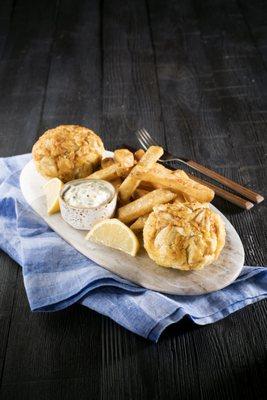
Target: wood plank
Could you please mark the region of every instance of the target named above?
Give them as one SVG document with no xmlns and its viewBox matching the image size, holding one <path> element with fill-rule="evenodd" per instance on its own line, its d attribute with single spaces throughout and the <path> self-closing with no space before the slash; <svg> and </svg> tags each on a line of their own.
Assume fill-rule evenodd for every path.
<svg viewBox="0 0 267 400">
<path fill-rule="evenodd" d="M 103 94 L 103 118 L 101 132 L 105 132 L 106 143 L 112 150 L 123 143 L 135 147 L 139 144 L 132 132 L 136 129 L 145 126 L 159 141 L 164 143 L 164 129 L 162 121 L 153 50 L 151 44 L 149 28 L 147 24 L 146 6 L 144 1 L 124 1 L 118 0 L 103 3 L 102 22 Z M 150 382 L 156 382 L 158 377 L 157 371 L 158 365 L 157 353 L 152 344 L 146 343 L 141 339 L 116 326 L 112 321 L 103 320 L 102 335 L 102 353 L 101 396 L 102 400 L 112 398 L 116 399 L 157 398 L 156 387 Z M 148 364 L 154 367 L 148 369 Z"/>
<path fill-rule="evenodd" d="M 99 32 L 100 28 L 100 5 L 99 0 L 95 2 L 94 6 L 85 1 L 81 1 L 77 4 L 70 0 L 68 0 L 61 4 L 54 41 L 51 51 L 51 60 L 49 76 L 43 109 L 43 113 L 38 132 L 36 136 L 40 135 L 47 129 L 62 124 L 81 124 L 99 132 L 102 113 L 101 86 L 101 57 Z M 105 139 L 105 132 L 103 136 Z"/>
<path fill-rule="evenodd" d="M 5 383 L 2 388 L 2 398 L 15 399 L 19 391 L 21 399 L 50 398 L 52 394 L 54 399 L 72 399 L 79 393 L 79 399 L 87 399 L 93 391 L 92 398 L 115 399 L 124 399 L 126 393 L 128 399 L 144 399 L 153 396 L 157 399 L 173 399 L 178 397 L 186 399 L 199 398 L 208 399 L 214 396 L 220 399 L 227 398 L 232 399 L 237 398 L 240 393 L 246 398 L 253 398 L 257 394 L 259 399 L 264 398 L 265 391 L 264 384 L 265 356 L 260 347 L 255 348 L 255 341 L 259 339 L 266 343 L 266 339 L 263 330 L 260 336 L 250 335 L 246 338 L 248 342 L 249 354 L 246 347 L 240 349 L 241 332 L 237 327 L 234 315 L 215 325 L 218 337 L 223 335 L 227 337 L 227 347 L 222 349 L 221 344 L 214 338 L 209 342 L 205 339 L 210 327 L 197 327 L 188 321 L 179 325 L 179 334 L 175 325 L 167 329 L 158 345 L 147 342 L 118 327 L 110 320 L 104 319 L 106 323 L 114 325 L 121 350 L 113 353 L 113 361 L 110 357 L 106 362 L 113 377 L 109 395 L 103 393 L 96 378 L 94 389 L 88 383 L 88 379 L 83 370 L 80 376 L 64 376 L 60 378 L 56 377 L 57 361 L 55 365 L 54 380 L 42 379 L 12 382 Z M 250 306 L 244 311 L 238 312 L 241 328 L 251 321 L 256 324 L 255 311 L 255 306 Z M 55 314 L 50 326 L 55 334 L 64 324 L 67 310 L 62 312 Z M 264 317 L 267 310 L 266 303 L 260 302 L 261 317 L 265 320 L 263 328 L 266 328 L 266 321 Z M 188 358 L 188 350 L 194 348 L 199 357 L 197 365 L 194 361 L 194 357 Z M 227 369 L 224 359 L 224 351 L 233 361 L 231 370 Z M 209 358 L 210 347 L 214 353 L 218 353 L 220 364 L 215 360 Z M 157 354 L 157 358 L 162 362 L 158 364 L 151 364 L 151 357 L 153 353 Z M 138 367 L 136 370 L 133 361 L 138 358 Z M 245 379 L 249 379 L 248 387 L 244 385 Z M 178 334 L 180 345 L 178 348 L 176 338 Z M 78 307 L 74 307 L 73 314 L 77 312 Z M 125 337 L 129 336 L 130 347 Z M 81 319 L 87 316 L 87 309 Z M 60 324 L 56 321 L 60 315 Z M 138 381 L 141 374 L 143 381 Z M 94 318 L 102 318 L 96 314 Z M 193 340 L 189 340 L 189 332 Z M 117 371 L 121 371 L 120 378 Z M 84 364 L 80 363 L 81 369 Z"/>
<path fill-rule="evenodd" d="M 243 17 L 244 21 L 247 27 L 247 31 L 254 46 L 259 55 L 262 59 L 265 64 L 265 68 L 267 69 L 267 48 L 266 44 L 267 38 L 267 29 L 266 25 L 267 11 L 267 5 L 265 0 L 259 0 L 251 2 L 246 0 L 237 0 L 237 4 Z"/>
<path fill-rule="evenodd" d="M 257 126 L 257 130 L 253 129 L 253 121 L 245 127 L 238 122 L 245 119 L 254 119 L 253 114 L 248 112 L 248 108 L 240 117 L 236 109 L 234 115 L 229 107 L 229 100 L 222 100 L 219 87 L 227 87 L 225 81 L 216 86 L 216 79 L 223 69 L 212 65 L 206 54 L 207 48 L 206 42 L 202 41 L 194 8 L 187 2 L 181 2 L 165 8 L 162 3 L 156 4 L 152 1 L 150 12 L 155 45 L 159 84 L 163 106 L 163 116 L 166 126 L 169 147 L 174 150 L 179 149 L 180 154 L 193 158 L 202 163 L 217 169 L 221 173 L 249 187 L 263 192 L 263 171 L 262 167 L 263 151 L 263 144 L 258 140 L 252 151 L 250 147 L 250 135 L 255 136 L 258 130 L 263 129 L 263 125 Z M 217 199 L 216 203 L 232 221 L 236 220 L 235 215 L 238 209 Z M 259 214 L 265 208 L 261 206 L 254 209 L 251 215 L 258 215 L 257 222 L 262 229 L 262 219 Z M 248 263 L 261 263 L 263 258 L 263 252 L 259 251 L 256 255 L 256 259 L 247 258 Z M 260 249 L 264 249 L 262 235 L 257 235 L 255 239 L 261 243 Z M 205 27 L 207 26 L 205 14 L 205 9 L 201 10 L 200 18 L 205 18 Z M 239 217 L 250 219 L 251 214 L 244 212 Z M 216 44 L 210 53 L 214 58 L 215 48 L 220 44 Z M 206 37 L 218 38 L 209 32 Z M 217 53 L 221 58 L 221 53 L 227 50 L 222 49 Z M 226 73 L 228 77 L 234 68 L 234 63 L 232 69 Z M 244 232 L 241 224 L 239 232 Z M 153 24 L 158 26 L 153 30 Z M 176 136 L 170 132 L 177 132 Z M 168 24 L 167 20 L 174 21 Z M 164 29 L 164 35 L 160 34 Z M 248 87 L 244 84 L 244 90 Z M 240 103 L 239 99 L 236 107 Z"/>
<path fill-rule="evenodd" d="M 251 399 L 256 398 L 264 399 L 264 390 L 263 377 L 266 372 L 266 367 L 265 363 L 266 353 L 263 349 L 266 345 L 265 331 L 266 327 L 266 319 L 264 315 L 267 309 L 267 304 L 263 301 L 238 312 L 211 326 L 198 327 L 188 320 L 182 324 L 170 326 L 164 333 L 161 340 L 160 356 L 164 360 L 164 354 L 172 354 L 171 363 L 166 361 L 159 373 L 165 374 L 163 369 L 168 367 L 169 377 L 174 375 L 175 382 L 172 387 L 179 385 L 185 398 L 201 398 L 205 399 L 216 398 L 222 399 L 227 398 L 233 399 L 241 397 Z M 253 334 L 249 334 L 248 325 L 257 326 L 259 315 L 264 321 L 259 332 L 254 330 Z M 172 397 L 171 387 L 165 389 L 165 396 Z M 179 334 L 180 340 L 178 344 L 176 338 Z M 189 341 L 188 331 L 191 333 Z M 260 346 L 257 339 L 261 341 Z M 190 385 L 188 385 L 190 375 Z M 192 354 L 188 355 L 191 350 Z"/>
<path fill-rule="evenodd" d="M 0 59 L 4 51 L 7 39 L 9 33 L 9 29 L 12 18 L 13 12 L 14 12 L 15 4 L 14 0 L 2 0 L 0 3 Z"/>
<path fill-rule="evenodd" d="M 8 12 L 8 2 L 1 2 L 2 12 L 1 17 L 6 23 L 6 30 L 10 19 L 10 32 L 6 35 L 0 67 L 0 92 L 5 95 L 0 96 L 0 116 L 1 120 L 0 135 L 0 142 L 1 156 L 24 153 L 30 149 L 26 144 L 31 144 L 33 138 L 38 127 L 47 70 L 47 61 L 53 29 L 53 16 L 55 12 L 55 5 L 50 1 L 45 1 L 35 9 L 31 8 L 33 2 L 22 2 L 18 1 L 13 11 L 11 21 Z M 0 313 L 1 317 L 0 332 L 1 337 L 0 346 L 0 362 L 1 380 L 6 359 L 6 351 L 11 325 L 14 301 L 17 295 L 17 276 L 21 273 L 18 266 L 5 254 L 1 251 L 0 306 Z M 50 16 L 50 20 L 42 23 L 38 21 L 40 15 L 44 15 L 45 10 Z M 35 39 L 30 44 L 31 34 Z M 3 7 L 5 4 L 7 8 L 5 15 Z M 29 15 L 29 20 L 25 17 Z"/>
<path fill-rule="evenodd" d="M 26 26 L 25 10 L 21 9 L 22 29 L 26 31 L 28 52 L 37 57 L 35 45 L 39 50 L 41 69 L 33 76 L 35 69 L 31 70 L 30 60 L 33 65 L 35 61 L 29 58 L 22 79 L 14 88 L 22 96 L 27 108 L 20 111 L 23 119 L 30 119 L 31 129 L 28 137 L 22 125 L 22 136 L 12 130 L 12 124 L 9 120 L 7 125 L 16 140 L 24 140 L 23 151 L 29 150 L 38 135 L 48 128 L 63 123 L 73 123 L 84 124 L 96 130 L 101 119 L 100 96 L 101 96 L 100 51 L 98 36 L 99 30 L 99 7 L 93 7 L 86 1 L 79 2 L 67 1 L 61 4 L 57 11 L 57 19 L 54 18 L 55 3 L 52 1 L 42 6 L 35 2 L 29 6 L 32 15 L 41 13 L 43 24 L 35 22 L 33 28 Z M 41 385 L 31 385 L 31 382 L 51 381 L 48 392 L 54 391 L 54 380 L 62 381 L 61 390 L 67 392 L 70 378 L 77 381 L 83 376 L 87 390 L 94 399 L 100 391 L 99 373 L 101 362 L 101 335 L 102 317 L 84 307 L 76 306 L 58 313 L 31 313 L 20 273 L 19 280 L 10 329 L 2 383 L 5 388 L 4 393 L 8 396 L 15 396 L 17 385 L 22 385 L 22 394 L 27 397 L 23 389 L 29 384 L 29 393 L 33 396 L 31 389 L 40 391 L 37 397 L 41 397 Z M 26 93 L 27 86 L 31 78 L 36 78 L 32 92 Z M 33 100 L 38 113 L 38 118 L 30 112 Z M 13 75 L 20 59 L 14 62 Z M 13 97 L 8 102 L 9 107 L 14 104 Z M 14 55 L 20 54 L 19 49 L 14 49 Z M 16 38 L 12 38 L 12 46 L 16 45 Z M 19 154 L 18 146 L 13 150 Z M 60 393 L 56 390 L 55 395 L 60 397 Z M 11 152 L 7 144 L 5 150 Z M 8 74 L 6 68 L 2 74 Z M 47 48 L 48 52 L 43 53 Z M 31 115 L 26 115 L 26 111 Z"/>
<path fill-rule="evenodd" d="M 138 143 L 132 131 L 145 126 L 160 142 L 164 142 L 164 129 L 161 118 L 161 112 L 154 60 L 153 50 L 151 45 L 149 29 L 147 25 L 145 1 L 139 0 L 134 2 L 117 0 L 113 2 L 105 2 L 103 8 L 103 29 L 102 36 L 103 58 L 103 127 L 102 131 L 107 133 L 108 143 L 112 144 L 113 148 L 124 143 L 136 147 Z"/>
<path fill-rule="evenodd" d="M 53 33 L 56 8 L 54 2 L 47 0 L 34 7 L 34 1 L 25 2 L 21 1 L 17 2 L 10 28 L 11 30 L 6 43 L 6 49 L 2 57 L 2 61 L 0 67 L 0 76 L 1 80 L 0 89 L 1 93 L 5 93 L 5 96 L 1 96 L 0 101 L 1 124 L 0 131 L 0 140 L 1 156 L 7 156 L 24 153 L 30 151 L 39 123 L 49 63 L 49 55 Z M 45 15 L 49 15 L 51 19 L 40 18 Z"/>
<path fill-rule="evenodd" d="M 207 39 L 204 42 L 205 53 L 209 64 L 213 71 L 213 76 L 217 90 L 217 95 L 224 117 L 226 128 L 229 133 L 229 141 L 234 159 L 238 164 L 238 169 L 230 171 L 238 181 L 253 189 L 257 188 L 258 191 L 264 191 L 264 141 L 266 116 L 263 112 L 267 106 L 266 97 L 262 96 L 266 87 L 266 72 L 265 67 L 252 42 L 245 22 L 235 2 L 230 2 L 226 9 L 223 2 L 219 2 L 215 10 L 214 19 L 207 21 L 203 8 L 196 7 L 196 11 L 202 36 Z M 238 216 L 233 214 L 231 218 L 242 237 L 250 233 L 252 241 L 259 242 L 259 246 L 253 255 L 245 246 L 247 264 L 259 264 L 263 262 L 264 256 L 264 239 L 260 233 L 264 230 L 263 224 L 265 209 L 264 205 L 253 208 L 252 213 L 243 213 Z M 257 226 L 257 232 L 251 233 L 253 226 Z M 262 123 L 253 123 L 258 120 L 260 114 Z M 214 21 L 219 17 L 219 22 L 215 24 Z M 242 93 L 242 97 L 238 96 Z"/>
<path fill-rule="evenodd" d="M 2 339 L 0 346 L 0 376 L 2 376 L 6 350 L 6 346 L 10 327 L 11 315 L 13 306 L 18 270 L 17 265 L 5 254 L 1 250 L 0 255 L 1 274 L 0 277 L 0 336 Z M 12 14 L 14 10 L 14 2 L 10 0 L 0 2 L 0 61 L 5 48 L 7 39 L 9 32 L 10 23 L 12 18 Z"/>
<path fill-rule="evenodd" d="M 101 360 L 101 349 L 99 345 L 101 322 L 102 317 L 84 307 L 77 305 L 55 313 L 34 313 L 30 312 L 21 274 L 19 274 L 18 287 L 12 318 L 2 383 L 2 387 L 34 382 L 62 380 L 62 387 L 68 384 L 68 380 L 83 378 L 87 380 L 86 384 L 90 394 L 95 398 L 100 389 L 99 373 Z"/>
<path fill-rule="evenodd" d="M 249 185 L 253 179 L 258 190 L 263 190 L 263 181 L 259 179 L 264 173 L 261 167 L 262 148 L 259 140 L 249 156 L 249 148 L 244 153 L 242 147 L 246 147 L 250 137 L 255 137 L 255 132 L 240 133 L 243 127 L 239 122 L 244 119 L 244 114 L 240 115 L 237 105 L 233 114 L 227 105 L 224 91 L 229 86 L 229 90 L 236 91 L 236 83 L 225 81 L 219 85 L 215 78 L 225 69 L 218 64 L 211 64 L 209 56 L 227 54 L 228 48 L 221 46 L 219 33 L 215 33 L 222 14 L 223 1 L 218 6 L 213 2 L 209 6 L 215 16 L 211 19 L 205 4 L 197 15 L 193 6 L 187 1 L 162 3 L 151 1 L 149 5 L 150 20 L 159 80 L 160 97 L 162 102 L 163 117 L 166 128 L 168 146 L 170 150 L 179 149 L 179 154 L 195 158 L 201 162 L 217 167 L 218 171 Z M 173 340 L 175 348 L 173 354 L 179 362 L 179 378 L 186 382 L 198 371 L 196 378 L 191 381 L 189 398 L 199 397 L 207 398 L 220 395 L 224 398 L 233 398 L 240 391 L 252 398 L 253 392 L 244 382 L 253 380 L 255 393 L 261 397 L 262 393 L 256 382 L 260 383 L 253 368 L 252 355 L 243 360 L 243 368 L 247 377 L 243 380 L 237 372 L 231 375 L 230 370 L 238 371 L 239 359 L 229 350 L 246 348 L 251 329 L 255 330 L 255 325 L 249 317 L 251 315 L 246 309 L 228 319 L 208 327 L 198 328 L 195 335 L 185 333 L 186 347 L 177 335 Z M 258 208 L 246 214 L 239 212 L 229 204 L 225 204 L 217 199 L 216 204 L 233 222 L 242 236 L 246 246 L 247 262 L 254 264 L 263 263 L 264 249 L 263 237 L 260 233 L 264 228 L 261 222 L 263 208 Z M 257 334 L 266 327 L 262 325 L 262 312 L 267 302 L 262 302 L 254 307 L 256 318 Z M 264 355 L 264 344 L 251 342 L 249 347 L 260 354 Z M 231 64 L 231 69 L 239 71 L 238 48 L 234 48 L 238 58 Z M 252 92 L 244 81 L 241 94 L 248 96 Z M 214 26 L 204 37 L 201 29 L 207 27 L 211 20 Z M 171 371 L 172 376 L 178 376 L 177 364 L 173 361 Z M 229 133 L 229 120 L 235 120 L 238 127 L 236 133 L 232 125 Z M 227 20 L 231 17 L 227 15 L 224 26 L 217 29 L 222 31 L 228 29 Z M 170 392 L 161 388 L 163 397 L 170 398 Z M 260 110 L 258 94 L 253 93 L 253 98 Z M 160 362 L 165 362 L 164 355 L 170 351 L 163 349 Z M 254 118 L 247 108 L 247 120 Z M 213 44 L 211 49 L 207 48 L 209 37 Z M 187 370 L 181 360 L 186 359 Z M 245 46 L 249 46 L 250 41 L 247 37 Z M 229 343 L 229 334 L 234 342 Z M 221 335 L 221 328 L 227 335 Z M 247 319 L 242 323 L 242 316 Z M 229 321 L 235 326 L 234 330 Z M 172 333 L 177 330 L 174 326 Z M 254 55 L 256 62 L 258 58 Z"/>
<path fill-rule="evenodd" d="M 12 316 L 12 311 L 14 303 L 17 281 L 17 277 L 19 268 L 15 262 L 10 259 L 8 255 L 7 255 L 1 251 L 0 254 L 0 264 L 1 268 L 0 281 L 0 335 L 1 339 L 0 344 L 0 376 L 2 380 L 2 376 L 5 362 L 6 350 L 9 335 L 10 327 Z M 1 379 L 0 381 L 0 387 L 1 385 Z"/>
</svg>

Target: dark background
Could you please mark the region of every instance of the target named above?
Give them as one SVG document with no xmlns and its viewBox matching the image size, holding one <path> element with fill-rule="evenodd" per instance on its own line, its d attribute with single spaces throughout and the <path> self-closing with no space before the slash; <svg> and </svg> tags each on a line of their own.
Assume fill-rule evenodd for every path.
<svg viewBox="0 0 267 400">
<path fill-rule="evenodd" d="M 45 129 L 64 123 L 84 124 L 100 133 L 108 150 L 124 143 L 137 146 L 132 130 L 144 126 L 171 151 L 197 160 L 263 194 L 265 173 L 264 162 L 264 140 L 266 136 L 267 2 L 250 0 L 226 1 L 177 1 L 129 0 L 111 1 L 0 0 L 0 157 L 29 152 L 35 140 Z M 80 306 L 50 314 L 34 314 L 30 312 L 23 285 L 21 270 L 3 251 L 0 255 L 0 351 L 1 399 L 234 399 L 238 398 L 263 399 L 266 394 L 267 323 L 266 319 L 267 301 L 263 301 L 242 310 L 215 324 L 199 327 L 186 320 L 167 329 L 158 344 L 151 343 L 125 330 L 107 318 Z M 216 198 L 215 203 L 234 224 L 244 244 L 247 265 L 264 265 L 264 203 L 245 212 L 222 200 Z"/>
</svg>

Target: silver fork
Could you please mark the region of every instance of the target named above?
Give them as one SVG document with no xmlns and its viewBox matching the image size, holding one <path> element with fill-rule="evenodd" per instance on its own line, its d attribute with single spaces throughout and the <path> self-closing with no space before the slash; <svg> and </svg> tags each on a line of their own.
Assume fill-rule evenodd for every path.
<svg viewBox="0 0 267 400">
<path fill-rule="evenodd" d="M 185 164 L 189 167 L 213 179 L 236 192 L 249 199 L 256 203 L 259 203 L 265 199 L 259 194 L 251 190 L 244 187 L 224 176 L 192 160 L 181 157 L 176 156 L 170 153 L 164 149 L 164 153 L 159 161 L 163 162 L 179 162 Z M 136 136 L 142 147 L 146 150 L 151 146 L 162 146 L 148 133 L 146 129 L 142 128 L 135 132 Z"/>
</svg>

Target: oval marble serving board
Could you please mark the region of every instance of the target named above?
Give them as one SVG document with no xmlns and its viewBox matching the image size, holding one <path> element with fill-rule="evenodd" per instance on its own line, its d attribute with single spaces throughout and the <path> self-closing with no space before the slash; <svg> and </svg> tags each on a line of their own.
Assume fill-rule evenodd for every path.
<svg viewBox="0 0 267 400">
<path fill-rule="evenodd" d="M 61 217 L 60 213 L 48 216 L 46 210 L 46 201 L 42 187 L 47 180 L 42 177 L 36 170 L 33 161 L 30 161 L 21 172 L 20 181 L 21 190 L 26 200 L 33 209 L 46 221 L 49 226 L 67 242 L 84 255 L 106 269 L 132 282 L 153 290 L 170 294 L 183 295 L 198 295 L 207 293 L 218 290 L 227 286 L 235 280 L 242 269 L 244 261 L 244 251 L 242 243 L 237 233 L 234 228 L 230 223 L 212 204 L 211 208 L 221 215 L 225 223 L 226 229 L 226 244 L 218 260 L 214 263 L 200 270 L 192 271 L 182 271 L 158 266 L 150 259 L 143 247 L 135 258 L 116 250 L 84 240 L 87 232 L 76 230 L 67 224 Z M 106 152 L 106 156 L 112 156 L 112 152 Z"/>
</svg>

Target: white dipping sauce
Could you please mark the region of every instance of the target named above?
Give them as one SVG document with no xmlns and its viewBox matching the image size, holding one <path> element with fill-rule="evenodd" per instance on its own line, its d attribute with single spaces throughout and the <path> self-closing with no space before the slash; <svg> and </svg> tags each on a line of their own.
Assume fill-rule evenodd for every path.
<svg viewBox="0 0 267 400">
<path fill-rule="evenodd" d="M 109 184 L 104 181 L 98 180 L 89 180 L 74 184 L 70 184 L 64 193 L 63 197 L 65 202 L 69 205 L 75 207 L 97 207 L 109 202 L 112 198 L 114 194 L 111 189 Z"/>
</svg>

